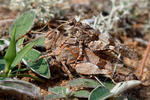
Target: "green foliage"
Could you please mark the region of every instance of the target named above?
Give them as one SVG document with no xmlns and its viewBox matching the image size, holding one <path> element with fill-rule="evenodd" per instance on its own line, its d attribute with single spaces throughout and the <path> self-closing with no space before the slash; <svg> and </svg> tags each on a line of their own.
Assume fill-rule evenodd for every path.
<svg viewBox="0 0 150 100">
<path fill-rule="evenodd" d="M 109 89 L 108 88 L 108 87 L 99 86 L 96 88 L 90 93 L 89 100 L 105 100 L 109 98 L 117 98 L 114 100 L 123 100 L 122 97 L 118 97 L 119 94 L 120 96 L 120 94 L 128 89 L 135 87 L 140 84 L 141 84 L 141 82 L 137 80 L 129 80 L 131 81 L 120 82 L 116 84 L 113 88 Z M 127 95 L 126 98 L 129 98 Z M 134 98 L 130 98 L 131 100 Z"/>
<path fill-rule="evenodd" d="M 15 67 L 21 60 L 29 51 L 30 49 L 31 51 L 31 48 L 38 42 L 36 41 L 28 43 L 25 47 L 22 47 L 24 48 L 20 50 L 17 54 L 12 64 L 13 67 Z"/>
<path fill-rule="evenodd" d="M 10 32 L 10 36 L 12 36 L 13 33 L 16 26 L 16 37 L 15 35 L 16 39 L 20 37 L 21 36 L 25 35 L 27 31 L 29 31 L 31 28 L 34 22 L 35 14 L 33 11 L 29 11 L 27 12 L 26 12 L 19 16 L 14 22 L 11 26 L 10 29 L 9 34 Z M 20 45 L 23 43 L 24 38 L 22 39 L 20 39 L 17 44 Z"/>
<path fill-rule="evenodd" d="M 110 97 L 112 97 L 113 94 L 110 92 L 110 90 L 102 86 L 98 86 L 98 87 L 94 89 L 91 93 L 89 97 L 89 100 L 104 100 Z"/>
<path fill-rule="evenodd" d="M 41 37 L 37 44 L 39 46 L 44 46 L 45 37 L 43 37 L 45 36 Z"/>
<path fill-rule="evenodd" d="M 32 11 L 27 11 L 29 12 L 26 12 L 19 16 L 13 23 L 10 28 L 10 35 L 12 36 L 13 33 L 16 26 L 16 37 L 17 39 L 20 35 L 19 34 L 23 35 L 28 31 L 29 31 L 33 24 L 34 19 L 35 15 L 36 14 Z"/>
<path fill-rule="evenodd" d="M 34 76 L 26 74 L 19 74 L 16 72 L 20 72 L 28 69 L 19 69 L 12 71 L 13 68 L 18 64 L 19 64 L 22 59 L 32 48 L 37 42 L 38 44 L 39 39 L 35 40 L 36 41 L 31 42 L 26 45 L 18 52 L 16 52 L 16 47 L 17 49 L 16 42 L 16 36 L 17 38 L 16 32 L 18 35 L 19 31 L 18 30 L 23 28 L 20 27 L 21 26 L 23 26 L 24 24 L 22 24 L 20 19 L 22 18 L 24 23 L 28 20 L 24 18 L 26 16 L 25 14 L 23 18 L 23 16 L 21 16 L 21 18 L 18 18 L 19 20 L 20 21 L 16 20 L 14 23 L 11 27 L 10 31 L 11 37 L 10 45 L 9 46 L 4 57 L 4 58 L 0 59 L 0 69 L 1 71 L 4 70 L 4 73 L 1 73 L 0 76 L 0 87 L 1 93 L 3 93 L 7 92 L 8 94 L 11 93 L 10 95 L 12 95 L 12 93 L 18 96 L 18 98 L 20 97 L 25 98 L 27 97 L 33 99 L 41 98 L 40 92 L 37 87 L 30 83 L 19 80 L 10 80 L 5 77 L 13 77 L 17 76 L 26 77 L 30 77 L 34 79 L 43 82 L 40 79 Z M 26 24 L 25 23 L 24 29 L 25 29 L 29 29 L 29 25 L 31 28 L 31 23 Z M 19 25 L 19 28 L 15 26 Z M 25 30 L 24 30 L 24 34 L 25 34 Z M 29 14 L 29 13 L 27 14 L 28 16 Z M 24 95 L 24 97 L 21 96 Z M 11 32 L 14 31 L 13 33 Z M 5 70 L 4 68 L 5 65 Z M 30 14 L 32 14 L 31 12 Z M 19 22 L 17 23 L 17 21 Z"/>
<path fill-rule="evenodd" d="M 72 80 L 67 83 L 67 86 L 76 87 L 85 89 L 83 88 L 96 88 L 90 93 L 89 91 L 85 90 L 81 90 L 73 91 L 66 87 L 58 87 L 58 86 L 53 88 L 49 88 L 49 91 L 53 93 L 54 94 L 49 95 L 44 98 L 47 100 L 51 100 L 59 98 L 70 99 L 74 97 L 83 98 L 89 98 L 89 100 L 104 100 L 108 98 L 113 96 L 113 93 L 110 92 L 110 88 L 111 90 L 114 86 L 114 84 L 110 81 L 101 82 L 107 87 L 104 87 L 100 85 L 99 84 L 99 83 L 91 79 L 87 79 L 77 78 L 79 79 Z"/>
<path fill-rule="evenodd" d="M 7 74 L 10 68 L 10 67 L 14 60 L 16 56 L 16 43 L 15 39 L 16 29 L 15 27 L 14 32 L 12 35 L 11 41 L 6 53 L 4 58 L 6 62 L 5 73 L 6 74 Z"/>
<path fill-rule="evenodd" d="M 42 59 L 37 60 L 41 55 L 42 57 L 42 54 L 36 50 L 32 49 L 27 53 L 28 54 L 24 56 L 24 60 L 27 62 L 27 66 L 33 71 L 41 76 L 46 78 L 50 78 L 50 71 L 48 63 L 46 59 L 44 58 L 40 58 Z"/>
<path fill-rule="evenodd" d="M 77 92 L 73 93 L 73 96 L 81 98 L 88 98 L 90 94 L 90 92 L 86 90 L 78 90 L 80 91 L 75 91 Z"/>
<path fill-rule="evenodd" d="M 55 94 L 63 94 L 65 97 L 65 95 L 69 95 L 71 92 L 71 90 L 69 88 L 56 86 L 57 87 L 51 88 L 48 89 L 48 90 Z"/>
<path fill-rule="evenodd" d="M 113 82 L 111 81 L 102 81 L 102 82 L 106 88 L 107 87 L 109 89 L 111 89 L 115 86 Z"/>
<path fill-rule="evenodd" d="M 34 20 L 35 13 L 30 11 L 31 12 L 26 12 L 21 15 L 21 16 L 17 18 L 13 24 L 11 25 L 10 29 L 10 33 L 11 39 L 10 44 L 5 55 L 3 61 L 1 58 L 0 61 L 1 59 L 0 67 L 1 67 L 0 69 L 3 70 L 5 65 L 5 70 L 3 72 L 5 73 L 1 73 L 0 77 L 13 77 L 17 76 L 26 77 L 30 77 L 37 80 L 42 81 L 36 77 L 24 74 L 17 74 L 17 72 L 22 71 L 24 70 L 18 69 L 13 70 L 13 68 L 19 64 L 25 55 L 27 55 L 35 44 L 39 43 L 40 38 L 35 40 L 34 41 L 27 44 L 23 47 L 20 47 L 19 52 L 16 51 L 16 47 L 17 49 L 21 43 L 22 45 L 24 38 L 20 39 L 16 44 L 16 38 L 21 37 L 19 36 L 23 35 L 32 27 Z M 43 70 L 41 67 L 40 71 L 43 72 Z M 46 74 L 48 78 L 49 76 L 50 78 L 50 75 Z M 49 69 L 47 69 L 47 72 L 49 72 Z M 4 63 L 4 59 L 5 61 L 7 63 Z M 39 56 L 39 52 L 37 55 Z"/>
<path fill-rule="evenodd" d="M 5 66 L 4 68 L 5 65 L 5 61 L 4 58 L 1 58 L 0 56 L 0 71 L 4 70 Z"/>
<path fill-rule="evenodd" d="M 49 95 L 45 97 L 45 100 L 52 100 L 60 98 L 63 98 L 67 100 L 70 98 L 70 99 L 74 97 L 84 98 L 88 98 L 88 97 L 90 93 L 89 92 L 85 90 L 81 90 L 73 92 L 73 91 L 66 87 L 61 86 L 63 87 L 61 87 L 57 86 L 53 88 L 49 88 L 48 90 L 54 94 Z"/>
<path fill-rule="evenodd" d="M 58 87 L 60 86 L 55 86 L 57 87 L 47 89 L 54 94 L 49 95 L 45 97 L 45 100 L 53 100 L 58 98 L 62 98 L 67 99 L 65 100 L 72 99 L 73 97 L 84 98 L 88 98 L 90 93 L 89 91 L 85 90 L 72 91 L 72 90 L 64 86 L 60 87 L 62 86 Z M 84 79 L 80 78 L 78 79 L 72 80 L 67 83 L 67 86 L 75 87 L 78 88 L 76 87 L 81 87 L 92 88 L 99 85 L 96 81 L 89 79 Z"/>
<path fill-rule="evenodd" d="M 95 81 L 91 79 L 85 79 L 79 78 L 68 82 L 67 85 L 70 86 L 83 87 L 94 88 L 98 86 L 100 84 Z"/>
<path fill-rule="evenodd" d="M 54 100 L 60 98 L 64 98 L 64 95 L 60 94 L 62 95 L 58 95 L 52 94 L 53 95 L 48 95 L 44 97 L 44 100 Z"/>
<path fill-rule="evenodd" d="M 10 76 L 6 74 L 8 74 L 8 72 L 12 72 L 11 71 L 21 60 L 25 55 L 25 54 L 29 52 L 30 49 L 31 51 L 31 48 L 38 42 L 36 41 L 32 42 L 28 44 L 16 54 L 16 47 L 15 43 L 14 43 L 11 41 L 5 56 L 6 65 L 5 68 L 5 72 L 6 76 Z M 14 54 L 11 52 L 14 51 Z"/>
<path fill-rule="evenodd" d="M 116 85 L 112 82 L 112 80 L 108 78 L 106 80 L 106 77 L 100 77 L 99 80 L 102 84 L 110 90 Z"/>
<path fill-rule="evenodd" d="M 0 45 L 3 45 L 4 44 L 4 40 L 0 40 Z"/>
<path fill-rule="evenodd" d="M 25 71 L 30 69 L 28 68 L 23 68 L 21 69 L 17 69 L 11 72 L 12 74 L 16 74 L 14 73 Z"/>
<path fill-rule="evenodd" d="M 43 43 L 44 39 L 42 36 L 42 38 L 29 43 L 23 47 L 21 45 L 21 47 L 19 46 L 23 43 L 24 37 L 18 40 L 16 45 L 16 38 L 18 38 L 26 34 L 26 32 L 30 30 L 34 22 L 35 13 L 31 11 L 29 11 L 22 14 L 22 15 L 17 18 L 11 26 L 10 29 L 10 35 L 12 38 L 8 49 L 5 56 L 6 64 L 7 66 L 5 68 L 5 74 L 9 74 L 8 73 L 10 74 L 5 76 L 11 76 L 11 73 L 12 69 L 19 64 L 22 59 L 24 58 L 24 60 L 25 64 L 35 72 L 41 76 L 45 77 L 46 78 L 50 78 L 50 72 L 48 64 L 46 60 L 46 59 L 42 58 L 44 59 L 37 60 L 41 55 L 41 53 L 31 48 L 36 44 L 41 45 Z M 19 48 L 20 50 L 16 55 L 16 48 Z M 13 71 L 13 73 L 14 74 L 14 72 L 18 72 L 17 71 Z M 20 69 L 17 70 L 20 71 Z M 12 75 L 13 77 L 14 75 Z M 27 76 L 26 74 L 25 76 Z"/>
<path fill-rule="evenodd" d="M 13 67 L 17 65 L 24 56 L 24 58 L 25 64 L 33 71 L 41 76 L 46 78 L 50 78 L 50 71 L 49 66 L 45 58 L 38 60 L 37 60 L 42 54 L 39 52 L 33 49 L 30 49 L 34 46 L 32 45 L 38 44 L 36 45 L 41 45 L 43 46 L 45 38 L 43 37 L 41 37 L 35 44 L 35 42 L 27 44 L 28 45 L 27 47 L 25 46 L 24 48 L 21 46 L 23 42 L 24 38 L 24 37 L 17 42 L 17 47 L 21 49 L 21 51 L 19 51 L 15 60 L 17 61 L 13 62 Z M 20 38 L 18 37 L 25 35 L 26 32 L 30 30 L 34 22 L 35 13 L 31 11 L 29 11 L 24 13 L 20 16 L 19 16 L 11 26 L 10 29 L 10 34 L 11 36 L 13 29 L 14 31 L 14 26 L 16 26 L 16 38 Z"/>
<path fill-rule="evenodd" d="M 71 96 L 71 92 L 72 92 L 69 88 L 56 86 L 57 87 L 47 89 L 54 94 L 50 95 L 49 95 L 45 97 L 45 100 L 53 100 L 59 98 L 69 98 Z"/>
</svg>

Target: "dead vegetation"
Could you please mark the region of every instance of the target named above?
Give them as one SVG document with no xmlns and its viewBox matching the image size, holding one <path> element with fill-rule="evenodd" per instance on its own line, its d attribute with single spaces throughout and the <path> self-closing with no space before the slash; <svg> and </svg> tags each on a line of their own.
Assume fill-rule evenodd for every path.
<svg viewBox="0 0 150 100">
<path fill-rule="evenodd" d="M 142 3 L 146 2 L 144 6 L 140 5 L 139 1 L 122 0 L 117 1 L 113 0 L 76 0 L 78 1 L 70 0 L 61 0 L 57 2 L 52 0 L 53 5 L 45 4 L 47 1 L 42 5 L 42 1 L 38 4 L 34 0 L 27 3 L 28 5 L 21 9 L 16 7 L 14 12 L 13 5 L 9 7 L 13 8 L 8 10 L 5 4 L 0 7 L 0 38 L 8 38 L 8 28 L 16 16 L 16 14 L 28 10 L 34 9 L 35 12 L 37 9 L 37 14 L 34 27 L 24 36 L 28 38 L 26 38 L 25 43 L 31 39 L 41 36 L 45 35 L 45 42 L 44 47 L 33 47 L 42 52 L 43 56 L 39 57 L 38 61 L 39 60 L 45 57 L 48 61 L 50 66 L 52 77 L 48 80 L 47 78 L 45 83 L 39 83 L 34 80 L 27 78 L 22 78 L 22 79 L 33 83 L 39 87 L 41 91 L 44 96 L 52 93 L 49 93 L 47 88 L 51 86 L 59 86 L 57 85 L 65 86 L 68 81 L 71 80 L 82 77 L 86 78 L 101 77 L 105 77 L 106 81 L 109 77 L 114 83 L 131 80 L 140 80 L 143 84 L 135 88 L 127 91 L 127 94 L 132 96 L 139 100 L 149 100 L 150 95 L 149 93 L 150 85 L 149 87 L 150 75 L 149 69 L 150 67 L 150 63 L 148 62 L 150 58 L 149 53 L 150 47 L 149 43 L 150 25 L 150 21 L 149 6 L 150 2 L 141 0 L 140 1 Z M 32 72 L 28 71 L 24 73 L 37 75 Z M 9 11 L 9 16 L 5 13 Z M 15 0 L 11 0 L 12 3 Z M 17 8 L 20 11 L 16 11 Z M 40 12 L 44 10 L 46 12 Z M 42 6 L 44 8 L 41 10 Z"/>
</svg>

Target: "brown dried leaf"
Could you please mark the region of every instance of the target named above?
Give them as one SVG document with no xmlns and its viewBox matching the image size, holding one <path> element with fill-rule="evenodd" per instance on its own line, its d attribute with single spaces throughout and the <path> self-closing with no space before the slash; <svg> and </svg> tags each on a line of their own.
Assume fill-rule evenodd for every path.
<svg viewBox="0 0 150 100">
<path fill-rule="evenodd" d="M 86 75 L 99 74 L 106 74 L 109 72 L 107 70 L 103 69 L 99 69 L 99 67 L 98 66 L 88 62 L 84 63 L 80 63 L 76 65 L 75 69 L 78 73 Z"/>
</svg>

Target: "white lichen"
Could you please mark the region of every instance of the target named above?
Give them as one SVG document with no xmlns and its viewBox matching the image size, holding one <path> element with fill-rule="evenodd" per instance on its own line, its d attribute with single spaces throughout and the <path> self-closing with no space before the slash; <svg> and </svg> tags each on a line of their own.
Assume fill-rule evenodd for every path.
<svg viewBox="0 0 150 100">
<path fill-rule="evenodd" d="M 97 29 L 103 34 L 108 34 L 112 29 L 113 31 L 116 22 L 120 20 L 120 18 L 121 18 L 127 15 L 128 13 L 129 15 L 129 11 L 132 5 L 133 4 L 129 1 L 131 0 L 110 0 L 112 5 L 112 7 L 108 15 L 106 16 L 104 16 L 101 12 L 98 16 L 94 16 L 93 18 L 93 22 L 92 23 L 88 23 L 90 22 L 84 20 L 84 22 L 85 22 L 91 26 L 95 29 Z"/>
<path fill-rule="evenodd" d="M 57 9 L 57 5 L 60 4 L 61 4 L 65 1 L 63 0 L 11 0 L 10 3 L 9 7 L 11 8 L 9 9 L 17 10 L 21 12 L 22 12 L 26 11 L 31 10 L 35 12 L 37 16 L 36 17 L 38 21 L 41 21 L 45 23 L 52 18 L 56 17 L 55 16 L 55 14 L 59 13 L 59 9 Z"/>
</svg>

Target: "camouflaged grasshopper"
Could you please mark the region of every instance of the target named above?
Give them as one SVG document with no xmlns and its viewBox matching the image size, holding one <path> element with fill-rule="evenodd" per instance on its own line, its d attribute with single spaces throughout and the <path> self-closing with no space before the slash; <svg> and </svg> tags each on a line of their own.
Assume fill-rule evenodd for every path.
<svg viewBox="0 0 150 100">
<path fill-rule="evenodd" d="M 61 64 L 63 66 L 62 69 L 68 74 L 69 78 L 73 79 L 73 75 L 72 75 L 70 70 L 68 69 L 75 69 L 77 73 L 84 74 L 104 74 L 108 73 L 108 70 L 105 70 L 105 66 L 108 60 L 112 63 L 117 62 L 122 62 L 120 58 L 120 56 L 129 57 L 127 58 L 134 59 L 139 59 L 139 55 L 133 50 L 129 49 L 128 47 L 121 44 L 109 36 L 105 36 L 105 35 L 95 30 L 89 26 L 80 22 L 78 22 L 74 19 L 62 24 L 55 28 L 50 30 L 51 31 L 47 32 L 45 42 L 45 46 L 47 50 L 47 57 L 51 57 Z"/>
</svg>

